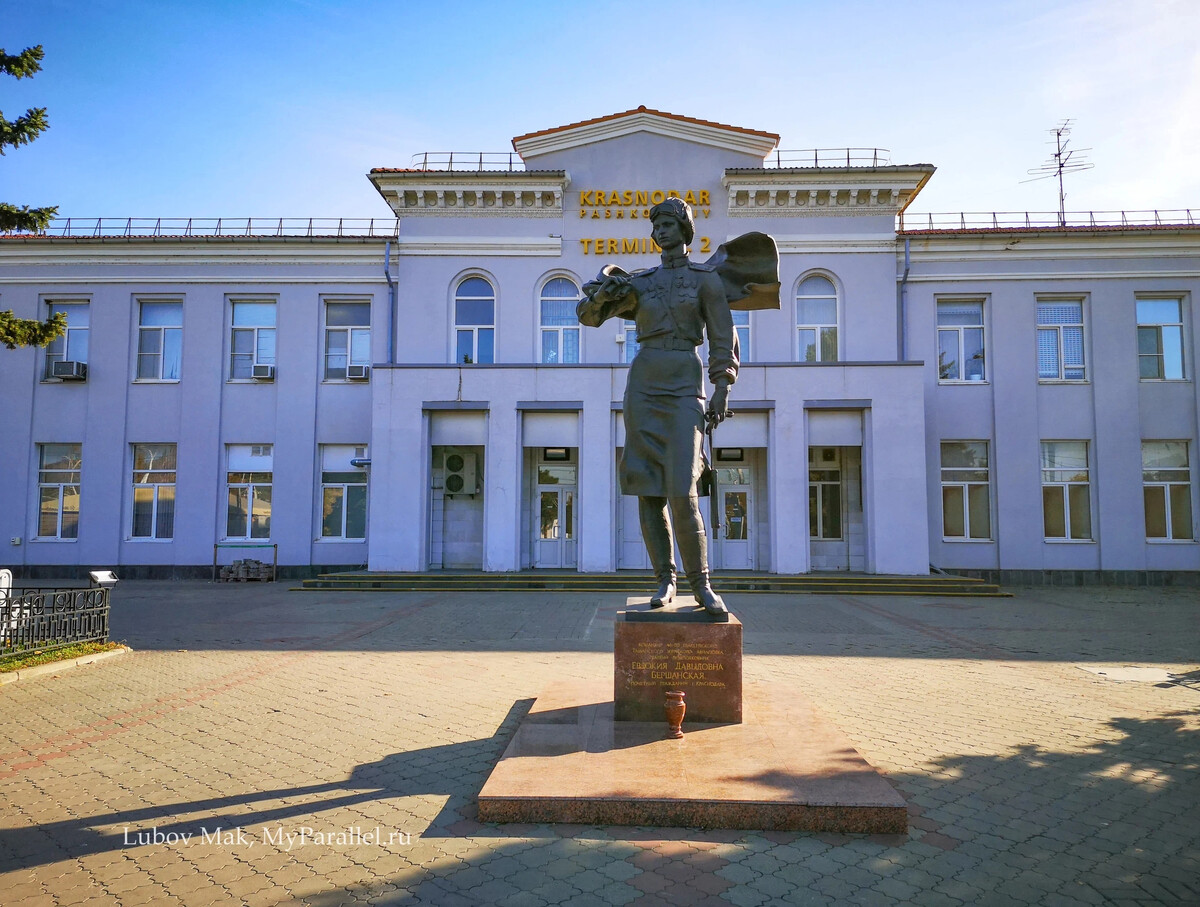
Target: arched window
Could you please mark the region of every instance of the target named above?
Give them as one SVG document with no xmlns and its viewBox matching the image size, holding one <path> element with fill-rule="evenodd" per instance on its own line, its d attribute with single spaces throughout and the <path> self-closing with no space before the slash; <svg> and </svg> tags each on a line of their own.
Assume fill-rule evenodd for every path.
<svg viewBox="0 0 1200 907">
<path fill-rule="evenodd" d="M 797 288 L 796 299 L 796 319 L 798 335 L 798 357 L 800 361 L 817 362 L 833 362 L 838 360 L 838 329 L 837 294 L 833 282 L 825 276 L 814 274 L 801 281 Z"/>
<path fill-rule="evenodd" d="M 576 310 L 581 293 L 574 282 L 564 277 L 555 277 L 545 284 L 540 295 L 540 312 L 541 362 L 547 364 L 576 363 L 580 361 L 580 333 Z"/>
<path fill-rule="evenodd" d="M 456 362 L 464 364 L 488 364 L 494 362 L 495 293 L 491 284 L 482 277 L 473 276 L 465 279 L 458 286 L 455 296 L 455 312 Z"/>
</svg>

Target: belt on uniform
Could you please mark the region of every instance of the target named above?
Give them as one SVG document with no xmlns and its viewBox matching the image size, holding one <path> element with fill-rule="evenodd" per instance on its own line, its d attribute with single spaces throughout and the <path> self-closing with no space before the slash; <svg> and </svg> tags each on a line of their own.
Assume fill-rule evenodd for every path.
<svg viewBox="0 0 1200 907">
<path fill-rule="evenodd" d="M 688 340 L 670 336 L 655 336 L 644 340 L 638 339 L 638 345 L 642 348 L 683 351 L 692 352 L 699 345 Z"/>
</svg>

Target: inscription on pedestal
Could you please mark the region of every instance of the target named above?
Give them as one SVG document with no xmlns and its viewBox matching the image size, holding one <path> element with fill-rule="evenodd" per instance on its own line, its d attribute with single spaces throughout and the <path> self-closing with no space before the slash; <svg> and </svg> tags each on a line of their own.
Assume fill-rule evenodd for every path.
<svg viewBox="0 0 1200 907">
<path fill-rule="evenodd" d="M 686 693 L 685 732 L 688 723 L 742 723 L 742 626 L 735 616 L 725 623 L 675 621 L 668 610 L 658 619 L 647 619 L 644 612 L 635 620 L 627 620 L 624 612 L 619 612 L 615 627 L 614 662 L 614 718 L 619 721 L 665 721 L 664 706 L 665 692 L 679 689 Z"/>
</svg>

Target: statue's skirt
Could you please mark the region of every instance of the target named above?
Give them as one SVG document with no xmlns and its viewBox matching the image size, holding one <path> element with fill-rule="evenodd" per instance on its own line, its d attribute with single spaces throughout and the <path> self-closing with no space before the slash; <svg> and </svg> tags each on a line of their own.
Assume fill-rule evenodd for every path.
<svg viewBox="0 0 1200 907">
<path fill-rule="evenodd" d="M 626 438 L 618 470 L 621 493 L 643 497 L 684 497 L 696 495 L 702 464 L 701 456 L 705 409 L 700 396 L 701 368 L 695 353 L 681 355 L 695 360 L 694 382 L 691 368 L 679 369 L 681 353 L 642 349 L 633 363 L 624 398 L 623 414 Z M 673 360 L 669 374 L 661 367 L 669 364 L 666 360 Z M 667 389 L 668 393 L 647 392 L 647 388 L 656 391 Z"/>
</svg>

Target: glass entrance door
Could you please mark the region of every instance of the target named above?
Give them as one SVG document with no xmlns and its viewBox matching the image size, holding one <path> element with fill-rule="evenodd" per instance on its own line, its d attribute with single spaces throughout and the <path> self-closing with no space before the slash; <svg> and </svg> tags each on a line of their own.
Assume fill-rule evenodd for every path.
<svg viewBox="0 0 1200 907">
<path fill-rule="evenodd" d="M 716 490 L 721 527 L 716 544 L 717 565 L 723 569 L 756 569 L 754 531 L 754 498 L 751 470 L 748 466 L 716 469 Z"/>
<path fill-rule="evenodd" d="M 576 538 L 576 501 L 577 497 L 576 466 L 572 464 L 543 464 L 537 466 L 537 483 L 534 496 L 534 566 L 538 568 L 571 568 L 577 565 Z"/>
</svg>

